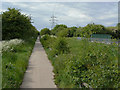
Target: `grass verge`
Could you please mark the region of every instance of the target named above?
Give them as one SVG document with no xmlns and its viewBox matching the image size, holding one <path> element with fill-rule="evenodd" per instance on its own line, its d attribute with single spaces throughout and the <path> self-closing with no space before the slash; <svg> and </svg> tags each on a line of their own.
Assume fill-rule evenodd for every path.
<svg viewBox="0 0 120 90">
<path fill-rule="evenodd" d="M 26 70 L 28 65 L 28 61 L 30 56 L 32 52 L 33 47 L 35 42 L 35 39 L 32 39 L 16 46 L 13 47 L 15 48 L 11 51 L 6 51 L 2 53 L 2 88 L 19 88 L 22 82 L 24 75 L 24 74 Z"/>
<path fill-rule="evenodd" d="M 40 39 L 48 55 L 49 60 L 51 60 L 52 64 L 54 67 L 55 78 L 55 82 L 59 88 L 91 88 L 89 87 L 96 88 L 118 88 L 120 84 L 119 80 L 120 80 L 119 76 L 118 67 L 118 45 L 112 44 L 106 44 L 100 43 L 90 42 L 86 40 L 77 40 L 77 38 L 64 38 L 64 39 L 67 43 L 69 47 L 70 51 L 69 53 L 64 53 L 56 54 L 56 52 L 55 52 L 58 46 L 54 46 L 55 45 L 62 45 L 60 44 L 55 44 L 57 43 L 59 39 L 55 39 L 51 41 L 53 42 L 50 41 L 50 37 L 47 36 L 47 38 Z M 64 46 L 61 47 L 65 48 L 64 47 Z M 60 47 L 62 46 L 59 46 Z"/>
</svg>

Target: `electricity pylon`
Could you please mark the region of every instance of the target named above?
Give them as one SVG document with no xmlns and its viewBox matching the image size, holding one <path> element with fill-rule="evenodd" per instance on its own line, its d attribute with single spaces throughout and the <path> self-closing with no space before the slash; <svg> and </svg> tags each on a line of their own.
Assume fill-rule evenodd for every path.
<svg viewBox="0 0 120 90">
<path fill-rule="evenodd" d="M 54 15 L 52 15 L 50 20 L 49 20 L 51 23 L 51 30 L 57 23 L 55 22 L 59 20 L 56 20 L 57 16 L 56 18 Z"/>
</svg>

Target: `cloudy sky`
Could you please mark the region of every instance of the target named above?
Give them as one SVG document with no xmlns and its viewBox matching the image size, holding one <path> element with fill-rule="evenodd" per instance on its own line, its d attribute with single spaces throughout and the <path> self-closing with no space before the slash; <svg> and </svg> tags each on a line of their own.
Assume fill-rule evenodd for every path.
<svg viewBox="0 0 120 90">
<path fill-rule="evenodd" d="M 93 22 L 97 24 L 101 24 L 105 26 L 116 26 L 116 25 L 118 21 L 118 3 L 116 2 L 55 2 L 57 3 L 53 2 L 3 2 L 2 5 L 2 11 L 6 11 L 8 7 L 13 8 L 21 9 L 21 12 L 24 14 L 31 15 L 32 18 L 34 23 L 33 24 L 38 30 L 42 30 L 41 29 L 46 27 L 49 28 L 51 27 L 50 19 L 53 13 L 57 18 L 56 17 L 57 21 L 58 19 L 57 24 L 65 24 L 70 27 L 73 26 L 84 26 L 88 24 L 89 23 L 93 23 Z"/>
</svg>

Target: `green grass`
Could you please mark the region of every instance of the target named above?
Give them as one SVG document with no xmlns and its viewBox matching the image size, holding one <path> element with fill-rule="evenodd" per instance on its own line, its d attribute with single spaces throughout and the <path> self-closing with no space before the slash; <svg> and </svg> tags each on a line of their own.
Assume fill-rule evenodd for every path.
<svg viewBox="0 0 120 90">
<path fill-rule="evenodd" d="M 54 54 L 54 52 L 53 50 L 55 49 L 52 45 L 55 43 L 48 44 L 53 47 L 46 48 L 48 46 L 45 46 L 45 49 L 49 59 L 51 60 L 52 64 L 54 67 L 55 78 L 55 82 L 59 88 L 78 88 L 82 87 L 83 88 L 88 87 L 83 85 L 85 83 L 94 88 L 118 88 L 118 85 L 120 85 L 119 81 L 120 79 L 118 76 L 119 72 L 118 71 L 118 46 L 114 44 L 108 45 L 110 44 L 97 43 L 89 42 L 86 40 L 77 40 L 77 38 L 65 38 L 66 42 L 67 42 L 70 49 L 70 52 L 66 54 L 65 53 L 61 54 L 60 54 L 56 57 L 52 54 Z M 54 48 L 51 50 L 48 48 Z M 45 40 L 48 42 L 49 42 L 49 40 Z M 56 39 L 55 41 L 52 42 L 56 42 Z M 44 41 L 43 45 L 45 43 Z"/>
<path fill-rule="evenodd" d="M 30 40 L 29 42 L 25 42 L 22 44 L 15 46 L 13 50 L 11 51 L 7 51 L 2 53 L 2 77 L 3 75 L 2 80 L 2 88 L 19 88 L 22 82 L 24 74 L 28 65 L 28 61 L 32 51 L 34 44 L 35 40 Z"/>
<path fill-rule="evenodd" d="M 2 54 L 0 52 L 0 89 L 2 89 L 2 55 L 1 57 Z"/>
</svg>

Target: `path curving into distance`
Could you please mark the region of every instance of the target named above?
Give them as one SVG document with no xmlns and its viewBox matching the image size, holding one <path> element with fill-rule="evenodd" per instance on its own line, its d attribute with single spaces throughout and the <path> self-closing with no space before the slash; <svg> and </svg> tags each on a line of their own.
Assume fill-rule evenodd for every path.
<svg viewBox="0 0 120 90">
<path fill-rule="evenodd" d="M 39 39 L 38 37 L 35 43 L 35 45 L 33 51 L 29 60 L 29 64 L 25 74 L 24 77 L 22 84 L 20 88 L 56 88 L 56 85 L 54 83 L 54 78 L 53 74 L 54 75 L 52 71 L 53 71 L 53 68 L 49 60 L 48 61 L 47 53 L 46 55 L 45 51 L 42 46 L 39 40 Z"/>
</svg>

